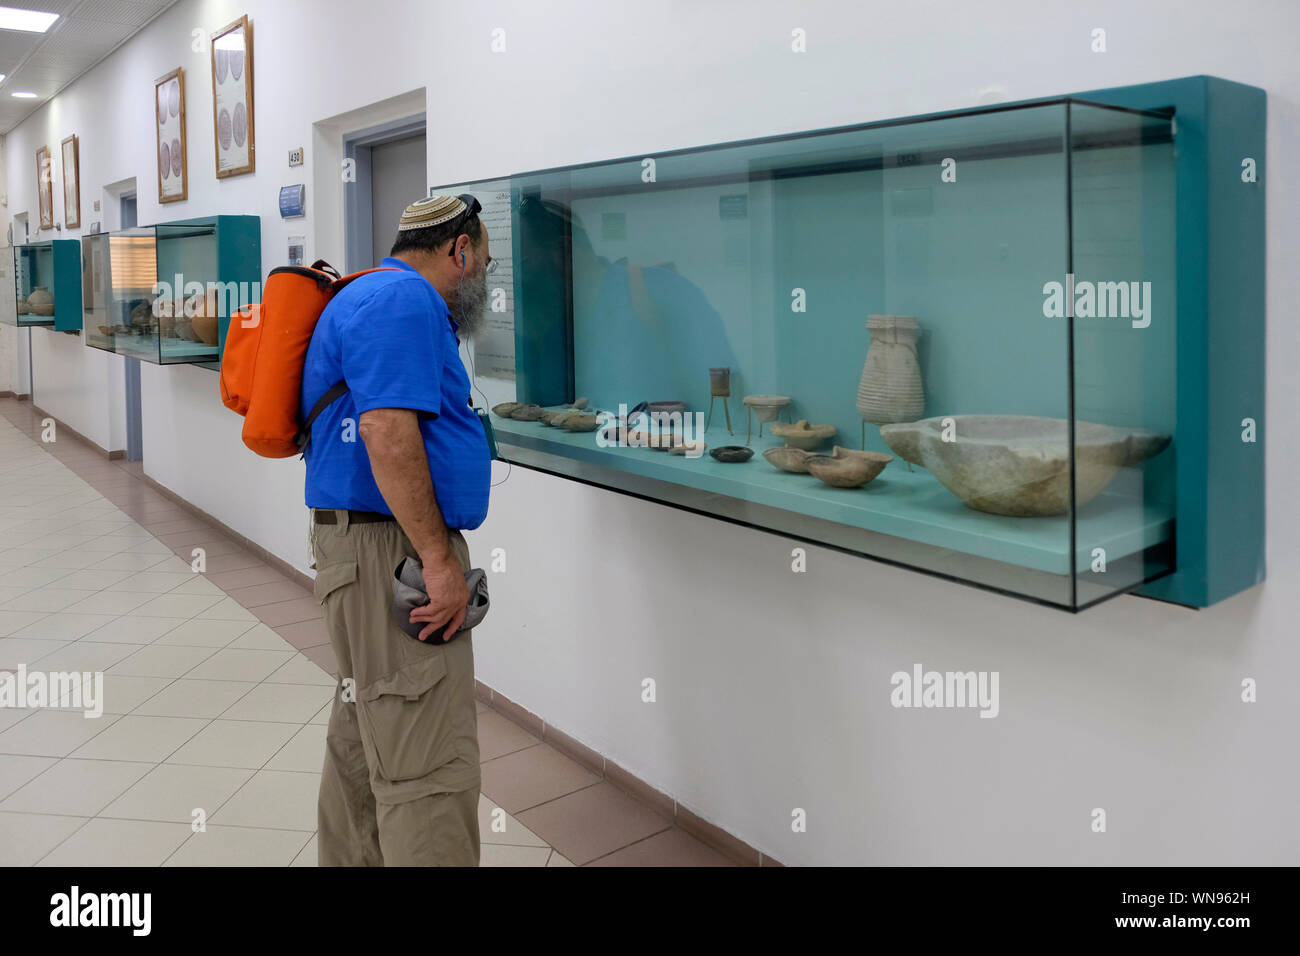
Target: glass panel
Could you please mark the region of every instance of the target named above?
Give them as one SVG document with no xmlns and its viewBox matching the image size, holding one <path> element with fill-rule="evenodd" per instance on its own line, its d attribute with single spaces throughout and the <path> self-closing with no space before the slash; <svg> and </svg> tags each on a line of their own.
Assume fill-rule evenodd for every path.
<svg viewBox="0 0 1300 956">
<path fill-rule="evenodd" d="M 498 408 L 493 421 L 502 458 L 1063 607 L 1076 606 L 1070 499 L 1070 323 L 1045 314 L 1045 285 L 1070 271 L 1065 101 L 677 152 L 515 176 L 509 181 L 511 267 L 489 277 L 492 337 L 477 346 L 476 386 L 492 405 L 518 401 L 556 412 L 580 398 L 599 420 L 537 421 L 539 410 Z M 498 181 L 435 189 L 493 196 L 492 257 L 505 262 L 505 183 Z M 1133 115 L 1101 110 L 1124 121 L 1092 116 L 1077 138 L 1132 140 Z M 709 452 L 675 455 L 639 444 L 703 440 Z M 669 417 L 619 418 L 646 401 Z M 500 343 L 513 326 L 513 357 Z"/>
<path fill-rule="evenodd" d="M 133 228 L 83 238 L 83 293 L 86 304 L 86 344 L 157 364 L 213 363 L 219 360 L 219 316 L 238 307 L 240 293 L 236 282 L 232 300 L 216 277 L 218 273 L 216 227 L 211 222 Z"/>
<path fill-rule="evenodd" d="M 22 326 L 53 326 L 55 309 L 54 252 L 50 242 L 18 245 L 12 248 L 13 278 L 15 293 L 12 314 L 6 310 L 4 317 L 7 324 Z"/>
<path fill-rule="evenodd" d="M 1077 602 L 1081 607 L 1174 570 L 1175 449 L 1171 447 L 1176 415 L 1175 168 L 1171 119 L 1073 102 L 1070 108 L 1074 368 Z"/>
</svg>

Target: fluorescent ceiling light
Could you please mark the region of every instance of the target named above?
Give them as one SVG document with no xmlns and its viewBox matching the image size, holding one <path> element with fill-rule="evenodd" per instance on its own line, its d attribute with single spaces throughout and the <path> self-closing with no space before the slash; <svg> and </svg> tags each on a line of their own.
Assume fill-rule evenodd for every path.
<svg viewBox="0 0 1300 956">
<path fill-rule="evenodd" d="M 16 91 L 11 94 L 14 98 L 30 99 L 28 98 L 37 98 L 37 94 L 29 91 Z"/>
<path fill-rule="evenodd" d="M 59 14 L 0 6 L 0 29 L 40 33 L 45 33 L 59 18 Z"/>
<path fill-rule="evenodd" d="M 1 73 L 0 74 L 0 82 L 4 82 L 2 81 L 4 80 L 6 75 Z"/>
</svg>

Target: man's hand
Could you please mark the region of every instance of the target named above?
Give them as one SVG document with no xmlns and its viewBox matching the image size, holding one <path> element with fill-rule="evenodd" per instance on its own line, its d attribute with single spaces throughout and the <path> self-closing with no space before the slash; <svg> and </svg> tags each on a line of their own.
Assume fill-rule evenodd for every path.
<svg viewBox="0 0 1300 956">
<path fill-rule="evenodd" d="M 419 640 L 424 641 L 447 625 L 447 639 L 454 635 L 466 616 L 469 592 L 460 563 L 454 554 L 450 554 L 427 562 L 422 561 L 422 577 L 430 599 L 429 603 L 412 610 L 410 620 L 414 625 L 426 621 L 428 625 L 419 632 Z"/>
<path fill-rule="evenodd" d="M 422 576 L 431 602 L 411 612 L 411 623 L 427 623 L 418 636 L 423 641 L 449 623 L 449 638 L 464 620 L 469 594 L 460 563 L 451 545 L 450 534 L 439 509 L 429 470 L 418 418 L 414 411 L 403 409 L 372 409 L 360 414 L 359 430 L 366 447 L 377 486 L 423 564 Z"/>
</svg>

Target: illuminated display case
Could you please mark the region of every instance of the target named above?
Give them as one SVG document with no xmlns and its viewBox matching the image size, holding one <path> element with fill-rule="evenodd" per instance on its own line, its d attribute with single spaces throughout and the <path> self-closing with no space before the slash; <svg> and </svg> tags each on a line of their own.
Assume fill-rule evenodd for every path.
<svg viewBox="0 0 1300 956">
<path fill-rule="evenodd" d="M 216 216 L 84 236 L 81 241 L 85 341 L 88 346 L 158 364 L 196 364 L 218 368 L 231 313 L 243 306 L 260 300 L 260 223 L 256 216 Z"/>
<path fill-rule="evenodd" d="M 81 289 L 78 281 L 80 246 L 77 240 L 47 240 L 10 247 L 0 254 L 12 273 L 6 269 L 5 293 L 0 305 L 0 321 L 20 327 L 48 327 L 57 331 L 74 332 L 81 330 Z"/>
<path fill-rule="evenodd" d="M 1195 606 L 1207 605 L 1263 580 L 1263 219 L 1264 93 L 1226 80 L 1195 78 L 513 175 L 509 179 L 438 187 L 479 196 L 498 269 L 489 279 L 487 330 L 475 343 L 476 386 L 488 397 L 501 456 L 512 462 L 1070 610 L 1131 591 Z"/>
</svg>

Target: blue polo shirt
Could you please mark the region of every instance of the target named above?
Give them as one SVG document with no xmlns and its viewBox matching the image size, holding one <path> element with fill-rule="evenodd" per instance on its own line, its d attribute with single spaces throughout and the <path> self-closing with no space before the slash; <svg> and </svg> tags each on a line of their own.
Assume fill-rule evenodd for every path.
<svg viewBox="0 0 1300 956">
<path fill-rule="evenodd" d="M 343 379 L 350 388 L 317 416 L 306 453 L 306 504 L 313 508 L 348 509 L 393 514 L 376 485 L 359 427 L 360 414 L 374 408 L 399 408 L 417 411 L 429 469 L 440 510 L 449 529 L 474 529 L 486 518 L 490 481 L 490 459 L 483 425 L 469 403 L 471 385 L 460 357 L 454 322 L 442 297 L 428 281 L 403 260 L 387 257 L 380 265 L 401 271 L 376 272 L 353 281 L 332 299 L 319 318 L 305 361 L 301 402 L 304 417 L 331 386 Z"/>
</svg>

